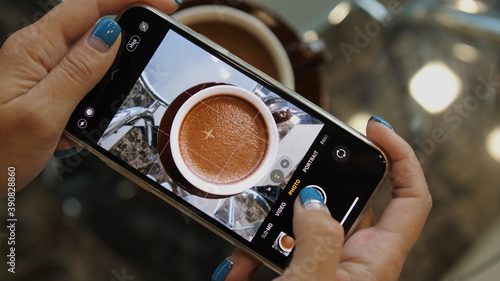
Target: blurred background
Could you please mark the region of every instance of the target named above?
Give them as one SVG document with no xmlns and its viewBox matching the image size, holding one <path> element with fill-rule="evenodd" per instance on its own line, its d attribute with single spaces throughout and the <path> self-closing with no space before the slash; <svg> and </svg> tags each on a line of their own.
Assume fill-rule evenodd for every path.
<svg viewBox="0 0 500 281">
<path fill-rule="evenodd" d="M 400 281 L 429 280 L 497 280 L 500 275 L 500 104 L 498 92 L 500 88 L 499 62 L 500 52 L 500 3 L 492 0 L 419 1 L 387 0 L 341 0 L 201 1 L 185 1 L 184 8 L 201 3 L 229 5 L 251 13 L 270 27 L 287 47 L 295 44 L 303 47 L 301 57 L 291 57 L 295 75 L 297 92 L 309 98 L 345 122 L 362 132 L 369 117 L 376 114 L 390 122 L 398 133 L 413 146 L 422 165 L 434 200 L 434 206 L 423 232 L 406 263 Z M 16 275 L 8 274 L 6 262 L 0 263 L 0 280 L 208 280 L 219 263 L 232 252 L 233 246 L 138 187 L 109 168 L 88 152 L 83 151 L 77 156 L 61 160 L 52 159 L 42 174 L 16 196 L 17 217 L 16 240 Z M 37 20 L 57 4 L 57 0 L 0 0 L 0 43 L 13 32 Z M 390 188 L 385 185 L 372 206 L 378 215 L 390 197 Z M 0 253 L 4 258 L 7 254 L 7 228 L 0 228 Z M 264 267 L 256 280 L 270 280 L 278 275 Z M 0 200 L 0 220 L 6 222 L 7 201 Z"/>
</svg>

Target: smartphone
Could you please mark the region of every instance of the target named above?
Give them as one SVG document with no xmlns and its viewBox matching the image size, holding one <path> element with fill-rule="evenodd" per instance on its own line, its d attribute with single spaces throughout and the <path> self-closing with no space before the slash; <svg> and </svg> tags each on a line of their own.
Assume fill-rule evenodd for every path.
<svg viewBox="0 0 500 281">
<path fill-rule="evenodd" d="M 388 169 L 388 162 L 383 152 L 361 134 L 302 97 L 212 42 L 167 16 L 146 6 L 134 6 L 121 13 L 117 21 L 122 28 L 122 45 L 115 61 L 103 79 L 79 104 L 67 124 L 66 134 L 81 146 L 92 152 L 108 165 L 148 191 L 153 193 L 237 246 L 245 249 L 277 272 L 282 272 L 292 258 L 295 242 L 292 225 L 293 203 L 301 189 L 314 186 L 320 192 L 333 217 L 342 224 L 347 236 L 351 233 L 383 182 Z"/>
</svg>

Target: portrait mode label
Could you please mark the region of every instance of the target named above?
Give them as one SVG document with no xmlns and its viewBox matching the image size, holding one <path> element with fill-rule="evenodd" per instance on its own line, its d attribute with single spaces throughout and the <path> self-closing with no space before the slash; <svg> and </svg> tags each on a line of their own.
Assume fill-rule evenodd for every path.
<svg viewBox="0 0 500 281">
<path fill-rule="evenodd" d="M 310 157 L 306 164 L 302 170 L 304 173 L 308 173 L 307 172 L 315 160 L 318 155 L 318 151 L 314 150 L 314 151 Z"/>
</svg>

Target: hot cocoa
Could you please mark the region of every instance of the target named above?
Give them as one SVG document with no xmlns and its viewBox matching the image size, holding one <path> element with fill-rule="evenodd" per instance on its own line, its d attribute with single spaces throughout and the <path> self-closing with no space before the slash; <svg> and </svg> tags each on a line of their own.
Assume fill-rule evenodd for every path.
<svg viewBox="0 0 500 281">
<path fill-rule="evenodd" d="M 228 94 L 221 93 L 220 95 L 212 96 L 201 101 L 192 107 L 184 119 L 179 131 L 179 147 L 181 156 L 192 173 L 206 181 L 216 184 L 231 184 L 239 182 L 252 175 L 260 166 L 268 151 L 268 128 L 261 113 L 249 102 L 241 98 Z"/>
</svg>

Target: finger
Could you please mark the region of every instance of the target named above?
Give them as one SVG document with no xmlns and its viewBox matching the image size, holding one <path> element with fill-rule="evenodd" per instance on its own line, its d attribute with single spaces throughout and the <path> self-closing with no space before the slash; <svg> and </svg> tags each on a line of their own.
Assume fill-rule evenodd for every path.
<svg viewBox="0 0 500 281">
<path fill-rule="evenodd" d="M 379 222 L 376 227 L 381 230 L 392 233 L 393 237 L 398 238 L 402 251 L 409 251 L 420 233 L 431 209 L 432 201 L 423 172 L 417 159 L 410 145 L 399 136 L 395 132 L 376 120 L 370 120 L 367 127 L 367 133 L 368 137 L 384 149 L 390 161 L 391 165 L 389 175 L 389 181 L 393 189 L 393 198 L 387 205 L 382 214 Z"/>
<path fill-rule="evenodd" d="M 376 222 L 372 208 L 369 208 L 369 209 L 366 213 L 362 218 L 358 224 L 355 229 L 355 232 L 362 229 L 368 228 L 374 226 Z"/>
<path fill-rule="evenodd" d="M 315 188 L 304 188 L 299 195 L 300 199 L 295 202 L 294 207 L 293 228 L 296 241 L 296 244 L 292 260 L 282 276 L 277 280 L 314 280 L 318 281 L 327 280 L 332 280 L 336 275 L 337 268 L 344 239 L 344 231 L 340 223 L 334 220 L 324 205 L 320 194 Z"/>
<path fill-rule="evenodd" d="M 96 21 L 103 16 L 117 13 L 129 5 L 139 2 L 138 0 L 68 0 L 57 6 L 38 22 L 36 27 L 40 30 L 47 30 L 49 37 L 46 39 L 53 40 L 59 40 L 63 39 L 66 46 L 79 39 L 92 25 Z M 173 0 L 142 0 L 140 3 L 149 5 L 165 13 L 172 13 L 178 8 L 179 4 Z"/>
<path fill-rule="evenodd" d="M 8 105 L 29 109 L 22 112 L 20 119 L 28 120 L 26 126 L 32 131 L 34 135 L 60 138 L 64 127 L 70 115 L 76 106 L 85 95 L 100 81 L 111 65 L 118 51 L 121 39 L 119 26 L 110 19 L 102 19 L 96 26 L 77 42 L 61 61 L 46 76 L 27 93 L 10 102 Z"/>
<path fill-rule="evenodd" d="M 231 256 L 221 263 L 214 273 L 212 279 L 214 281 L 250 281 L 254 280 L 260 268 L 261 264 L 258 260 L 247 253 L 243 250 L 239 249 L 236 249 Z"/>
<path fill-rule="evenodd" d="M 58 143 L 56 147 L 56 149 L 53 155 L 56 158 L 66 158 L 74 156 L 78 154 L 82 149 L 81 147 L 77 145 L 74 141 L 70 139 L 65 135 L 63 134 Z"/>
</svg>

